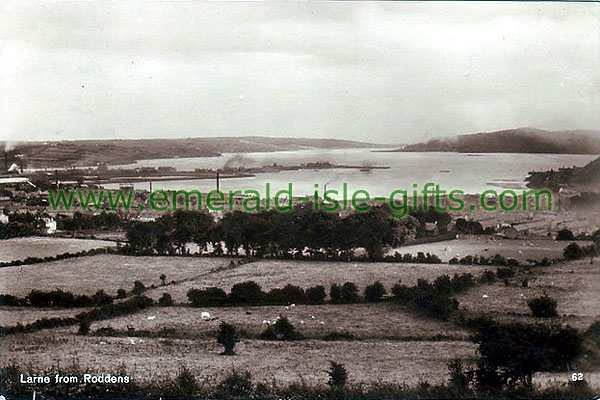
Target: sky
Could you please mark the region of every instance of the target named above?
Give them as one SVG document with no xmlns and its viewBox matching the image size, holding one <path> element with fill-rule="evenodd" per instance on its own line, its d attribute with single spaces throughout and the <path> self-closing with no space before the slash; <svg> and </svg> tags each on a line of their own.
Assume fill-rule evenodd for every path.
<svg viewBox="0 0 600 400">
<path fill-rule="evenodd" d="M 600 129 L 600 3 L 358 2 L 307 2 L 95 1 L 1 1 L 0 6 L 0 141 L 227 136 L 262 136 L 348 139 L 384 143 L 413 143 L 433 138 L 519 127 L 534 127 L 551 130 Z"/>
</svg>

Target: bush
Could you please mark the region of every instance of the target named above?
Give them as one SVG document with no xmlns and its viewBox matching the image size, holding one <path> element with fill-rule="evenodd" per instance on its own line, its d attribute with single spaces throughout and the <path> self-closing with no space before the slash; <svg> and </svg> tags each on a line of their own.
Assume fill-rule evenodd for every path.
<svg viewBox="0 0 600 400">
<path fill-rule="evenodd" d="M 187 297 L 189 301 L 193 307 L 210 306 L 221 306 L 227 302 L 227 295 L 222 289 L 215 287 L 211 287 L 204 290 L 196 289 L 190 289 L 187 293 Z"/>
<path fill-rule="evenodd" d="M 479 281 L 481 283 L 492 283 L 496 281 L 496 275 L 493 271 L 487 270 L 485 270 L 483 274 L 480 276 Z"/>
<path fill-rule="evenodd" d="M 563 257 L 567 260 L 573 260 L 581 258 L 585 255 L 582 249 L 578 244 L 573 242 L 566 247 L 563 252 Z"/>
<path fill-rule="evenodd" d="M 370 285 L 365 288 L 364 293 L 365 299 L 369 302 L 377 302 L 381 301 L 383 297 L 387 292 L 385 288 L 381 282 L 377 281 Z"/>
<path fill-rule="evenodd" d="M 224 322 L 221 322 L 217 338 L 217 343 L 221 344 L 224 348 L 222 355 L 235 355 L 234 350 L 235 346 L 239 340 L 237 331 L 234 326 Z"/>
<path fill-rule="evenodd" d="M 577 330 L 568 326 L 552 325 L 548 326 L 540 324 L 530 325 L 519 323 L 504 324 L 485 319 L 479 319 L 471 322 L 477 332 L 472 339 L 479 344 L 479 352 L 481 356 L 481 363 L 476 375 L 487 375 L 480 378 L 480 383 L 488 379 L 491 386 L 497 380 L 499 372 L 504 383 L 515 382 L 519 381 L 526 385 L 530 385 L 533 374 L 537 372 L 563 370 L 568 369 L 570 364 L 583 353 L 583 337 Z"/>
<path fill-rule="evenodd" d="M 337 363 L 333 361 L 330 361 L 330 370 L 326 372 L 329 376 L 328 384 L 331 388 L 335 389 L 339 389 L 344 387 L 347 381 L 348 376 L 347 371 L 343 365 L 344 364 Z"/>
<path fill-rule="evenodd" d="M 104 290 L 98 290 L 92 297 L 92 301 L 95 305 L 99 306 L 109 304 L 113 302 L 113 297 L 105 293 Z"/>
<path fill-rule="evenodd" d="M 163 295 L 159 298 L 158 302 L 159 306 L 166 307 L 171 306 L 175 303 L 174 302 L 170 294 L 168 293 L 163 293 Z"/>
<path fill-rule="evenodd" d="M 219 389 L 223 392 L 224 397 L 231 396 L 235 396 L 239 397 L 244 396 L 251 394 L 253 388 L 251 372 L 247 371 L 238 372 L 234 369 L 227 375 L 219 385 Z"/>
<path fill-rule="evenodd" d="M 541 296 L 536 298 L 529 299 L 527 303 L 533 315 L 537 317 L 557 317 L 557 301 L 551 298 L 545 293 Z"/>
<path fill-rule="evenodd" d="M 303 289 L 297 286 L 289 284 L 281 289 L 275 288 L 268 292 L 265 297 L 267 304 L 293 304 L 295 303 L 302 304 L 306 302 L 306 295 Z"/>
<path fill-rule="evenodd" d="M 121 288 L 117 290 L 117 294 L 116 297 L 117 299 L 121 299 L 126 298 L 127 294 L 125 290 Z"/>
<path fill-rule="evenodd" d="M 358 288 L 353 282 L 347 282 L 342 285 L 341 290 L 341 301 L 344 303 L 355 303 L 360 301 L 358 293 Z"/>
<path fill-rule="evenodd" d="M 81 335 L 86 335 L 89 333 L 91 324 L 90 323 L 88 320 L 81 320 L 79 324 L 78 334 Z"/>
<path fill-rule="evenodd" d="M 248 305 L 255 304 L 260 304 L 265 299 L 265 295 L 260 286 L 256 282 L 252 281 L 249 281 L 241 283 L 235 284 L 232 288 L 228 298 L 232 304 L 244 304 Z"/>
<path fill-rule="evenodd" d="M 500 279 L 504 279 L 511 278 L 515 276 L 515 272 L 514 268 L 510 267 L 498 267 L 496 272 L 496 276 Z"/>
<path fill-rule="evenodd" d="M 185 366 L 181 366 L 179 370 L 175 380 L 176 386 L 175 394 L 179 396 L 186 397 L 192 397 L 199 387 L 196 381 L 195 377 Z"/>
<path fill-rule="evenodd" d="M 309 288 L 306 291 L 306 303 L 309 304 L 322 304 L 325 302 L 326 292 L 324 287 L 320 285 L 317 285 L 317 286 Z"/>
<path fill-rule="evenodd" d="M 557 232 L 557 235 L 556 240 L 560 241 L 573 240 L 574 240 L 574 236 L 573 232 L 568 229 L 565 228 Z"/>
<path fill-rule="evenodd" d="M 337 284 L 332 284 L 330 288 L 330 298 L 332 303 L 334 304 L 338 304 L 342 302 L 341 295 L 341 287 Z"/>
<path fill-rule="evenodd" d="M 449 376 L 449 382 L 451 386 L 459 390 L 459 391 L 463 391 L 468 388 L 469 383 L 471 379 L 465 371 L 461 358 L 457 358 L 447 363 L 447 365 Z"/>
<path fill-rule="evenodd" d="M 159 278 L 161 281 L 161 283 L 163 286 L 166 285 L 166 278 L 167 278 L 165 274 L 161 274 L 159 277 Z"/>
<path fill-rule="evenodd" d="M 302 334 L 296 332 L 295 328 L 289 321 L 286 317 L 280 316 L 277 320 L 274 325 L 269 326 L 259 337 L 264 340 L 284 340 L 282 341 L 300 340 L 304 338 Z"/>
<path fill-rule="evenodd" d="M 140 281 L 135 280 L 137 281 L 134 282 L 134 286 L 131 292 L 135 295 L 141 295 L 146 289 L 145 285 Z"/>
</svg>

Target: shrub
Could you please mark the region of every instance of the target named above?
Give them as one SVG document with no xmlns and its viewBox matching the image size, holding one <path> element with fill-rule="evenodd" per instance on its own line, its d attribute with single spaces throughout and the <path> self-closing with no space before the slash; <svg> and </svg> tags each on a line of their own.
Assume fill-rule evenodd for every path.
<svg viewBox="0 0 600 400">
<path fill-rule="evenodd" d="M 231 303 L 236 304 L 260 304 L 264 299 L 265 295 L 260 286 L 256 282 L 252 281 L 249 281 L 241 283 L 235 284 L 232 288 L 228 298 Z"/>
<path fill-rule="evenodd" d="M 92 301 L 95 305 L 99 306 L 112 303 L 113 301 L 113 297 L 105 293 L 104 290 L 98 290 L 92 297 Z"/>
<path fill-rule="evenodd" d="M 306 295 L 303 289 L 300 287 L 289 284 L 282 289 L 276 288 L 271 290 L 265 295 L 265 299 L 267 303 L 272 304 L 290 304 L 294 303 L 303 304 L 306 302 Z"/>
<path fill-rule="evenodd" d="M 572 231 L 568 229 L 564 228 L 566 229 L 561 229 L 561 230 L 557 232 L 557 235 L 556 240 L 561 241 L 572 240 L 574 239 L 574 235 Z"/>
<path fill-rule="evenodd" d="M 466 273 L 459 275 L 456 272 L 451 280 L 452 290 L 457 293 L 473 287 L 475 283 L 473 275 L 469 273 Z"/>
<path fill-rule="evenodd" d="M 22 299 L 12 295 L 6 294 L 8 295 L 0 294 L 0 305 L 5 306 L 22 306 L 26 305 L 27 301 L 26 299 Z"/>
<path fill-rule="evenodd" d="M 141 295 L 146 289 L 145 285 L 140 281 L 135 280 L 137 281 L 134 282 L 134 286 L 131 292 L 135 295 Z"/>
<path fill-rule="evenodd" d="M 220 355 L 235 355 L 234 350 L 235 346 L 239 340 L 237 331 L 234 326 L 224 322 L 221 322 L 217 338 L 217 342 L 224 347 L 224 351 Z"/>
<path fill-rule="evenodd" d="M 353 282 L 347 282 L 342 285 L 341 290 L 341 301 L 344 303 L 354 303 L 359 302 L 360 299 L 358 293 L 358 288 Z"/>
<path fill-rule="evenodd" d="M 537 372 L 565 369 L 583 353 L 583 337 L 577 330 L 568 326 L 564 327 L 557 325 L 530 325 L 519 323 L 504 324 L 485 319 L 480 319 L 472 322 L 477 331 L 472 340 L 478 343 L 481 360 L 479 375 L 486 373 L 493 383 L 496 378 L 492 375 L 500 373 L 504 383 L 520 381 L 526 385 L 530 385 L 533 374 Z"/>
<path fill-rule="evenodd" d="M 117 299 L 121 299 L 126 298 L 127 294 L 125 290 L 121 288 L 117 290 L 117 294 L 116 297 Z"/>
<path fill-rule="evenodd" d="M 318 286 L 308 288 L 306 291 L 306 303 L 309 304 L 322 304 L 325 302 L 326 292 L 324 287 L 320 285 L 316 285 Z"/>
<path fill-rule="evenodd" d="M 211 287 L 204 290 L 196 289 L 190 289 L 187 293 L 187 297 L 189 301 L 193 307 L 210 306 L 222 306 L 227 300 L 227 295 L 222 289 L 215 287 Z"/>
<path fill-rule="evenodd" d="M 288 284 L 282 289 L 282 294 L 284 299 L 286 303 L 297 303 L 302 304 L 306 302 L 306 295 L 304 289 L 300 287 Z"/>
<path fill-rule="evenodd" d="M 219 385 L 219 389 L 224 392 L 224 397 L 229 396 L 245 396 L 251 393 L 253 388 L 251 372 L 247 371 L 238 372 L 234 369 L 227 375 Z"/>
<path fill-rule="evenodd" d="M 364 293 L 365 299 L 369 302 L 377 302 L 381 301 L 383 297 L 387 292 L 385 288 L 381 282 L 377 281 L 370 285 L 365 288 Z"/>
<path fill-rule="evenodd" d="M 514 268 L 510 267 L 498 267 L 496 272 L 496 276 L 500 279 L 504 279 L 511 278 L 515 276 L 515 272 Z"/>
<path fill-rule="evenodd" d="M 457 358 L 447 363 L 447 365 L 449 376 L 449 381 L 450 385 L 457 389 L 461 391 L 465 390 L 468 386 L 470 381 L 468 374 L 464 371 L 464 367 L 461 358 Z"/>
<path fill-rule="evenodd" d="M 344 364 L 333 362 L 335 361 L 330 361 L 330 370 L 326 372 L 329 376 L 328 384 L 331 388 L 335 389 L 339 389 L 344 387 L 347 381 L 348 376 L 347 371 L 343 365 Z"/>
<path fill-rule="evenodd" d="M 480 276 L 479 281 L 481 283 L 492 283 L 496 281 L 496 275 L 493 271 L 487 270 L 485 270 L 483 274 Z"/>
<path fill-rule="evenodd" d="M 332 303 L 337 304 L 341 303 L 342 302 L 341 295 L 341 287 L 337 284 L 332 284 L 330 288 L 330 298 Z"/>
<path fill-rule="evenodd" d="M 573 242 L 566 247 L 563 252 L 563 257 L 567 260 L 573 260 L 581 258 L 585 255 L 582 249 L 578 244 Z"/>
<path fill-rule="evenodd" d="M 167 278 L 165 274 L 161 274 L 159 277 L 159 279 L 160 279 L 163 286 L 166 285 L 166 278 Z"/>
<path fill-rule="evenodd" d="M 296 332 L 295 328 L 289 321 L 286 317 L 280 316 L 275 323 L 267 328 L 260 336 L 261 339 L 266 340 L 284 340 L 282 341 L 300 340 L 304 338 L 302 334 Z"/>
<path fill-rule="evenodd" d="M 176 386 L 176 394 L 180 396 L 187 397 L 192 397 L 198 389 L 198 385 L 195 376 L 185 366 L 181 366 L 179 370 L 175 380 Z"/>
<path fill-rule="evenodd" d="M 530 299 L 527 303 L 533 315 L 537 317 L 557 317 L 557 301 L 551 298 L 545 293 L 542 296 Z"/>
<path fill-rule="evenodd" d="M 163 293 L 163 295 L 159 298 L 158 302 L 159 306 L 168 307 L 168 306 L 172 306 L 174 303 L 174 302 L 170 294 L 168 293 Z"/>
<path fill-rule="evenodd" d="M 88 320 L 81 320 L 79 324 L 78 334 L 81 335 L 86 335 L 89 333 L 91 324 L 90 323 Z"/>
</svg>

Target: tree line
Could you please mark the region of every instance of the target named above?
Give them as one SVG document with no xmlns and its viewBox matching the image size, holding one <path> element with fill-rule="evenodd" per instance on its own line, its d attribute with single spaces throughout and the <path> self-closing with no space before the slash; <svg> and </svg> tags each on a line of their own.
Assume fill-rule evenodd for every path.
<svg viewBox="0 0 600 400">
<path fill-rule="evenodd" d="M 215 221 L 211 215 L 203 212 L 178 210 L 171 214 L 165 214 L 155 221 L 131 223 L 127 228 L 128 249 L 133 253 L 160 254 L 185 254 L 187 243 L 194 242 L 204 251 L 212 244 L 214 255 L 230 254 L 237 256 L 242 248 L 246 256 L 285 258 L 301 257 L 305 254 L 314 259 L 325 259 L 348 260 L 353 258 L 355 249 L 364 248 L 369 260 L 382 260 L 385 246 L 399 246 L 410 236 L 419 237 L 426 235 L 425 224 L 429 222 L 435 223 L 443 234 L 452 217 L 434 209 L 412 211 L 411 216 L 399 220 L 391 216 L 390 209 L 384 206 L 343 216 L 323 211 L 314 211 L 309 204 L 296 206 L 291 212 L 268 211 L 249 213 L 237 211 L 225 214 L 219 221 Z"/>
</svg>

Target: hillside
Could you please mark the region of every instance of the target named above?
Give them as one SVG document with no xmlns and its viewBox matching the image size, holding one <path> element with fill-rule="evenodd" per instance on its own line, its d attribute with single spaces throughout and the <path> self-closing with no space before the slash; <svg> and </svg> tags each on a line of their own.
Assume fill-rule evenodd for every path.
<svg viewBox="0 0 600 400">
<path fill-rule="evenodd" d="M 442 139 L 434 139 L 427 142 L 406 146 L 395 151 L 415 152 L 430 151 L 459 152 L 486 153 L 558 153 L 581 154 L 600 154 L 600 132 L 588 131 L 548 131 L 531 128 L 520 128 L 508 130 L 462 135 L 454 138 Z"/>
<path fill-rule="evenodd" d="M 600 183 L 600 157 L 581 167 L 563 168 L 541 172 L 531 172 L 527 179 L 527 186 L 534 188 L 551 188 L 556 190 L 564 187 L 585 186 L 591 191 L 597 188 Z"/>
<path fill-rule="evenodd" d="M 54 167 L 85 166 L 101 164 L 123 164 L 132 163 L 138 160 L 147 159 L 182 157 L 205 157 L 218 156 L 222 153 L 239 152 L 257 152 L 288 151 L 306 149 L 333 149 L 379 147 L 375 144 L 345 140 L 293 138 L 244 137 L 221 137 L 215 138 L 155 139 L 127 140 L 94 140 L 43 142 L 25 142 L 19 143 L 9 149 L 9 161 L 14 163 L 16 154 L 22 154 L 27 167 Z M 3 153 L 8 143 L 0 141 L 0 148 Z"/>
</svg>

